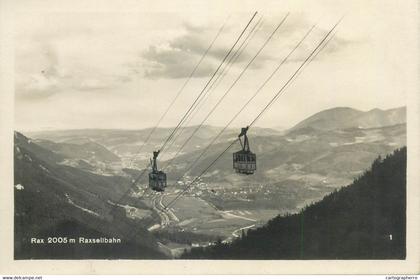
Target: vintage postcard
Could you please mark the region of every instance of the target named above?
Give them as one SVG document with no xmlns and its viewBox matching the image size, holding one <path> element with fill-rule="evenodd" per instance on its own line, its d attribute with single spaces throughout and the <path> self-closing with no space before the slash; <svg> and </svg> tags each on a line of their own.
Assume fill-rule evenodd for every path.
<svg viewBox="0 0 420 280">
<path fill-rule="evenodd" d="M 419 273 L 419 166 L 418 6 L 416 1 L 327 1 L 189 1 L 185 0 L 165 1 L 0 1 L 1 17 L 1 176 L 1 273 L 110 274 L 181 273 L 185 274 L 364 273 Z"/>
</svg>

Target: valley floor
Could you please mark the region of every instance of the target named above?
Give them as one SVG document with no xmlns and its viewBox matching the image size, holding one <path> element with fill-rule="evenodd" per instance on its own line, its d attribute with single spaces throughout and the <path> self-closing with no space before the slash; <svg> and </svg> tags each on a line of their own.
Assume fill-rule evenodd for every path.
<svg viewBox="0 0 420 280">
<path fill-rule="evenodd" d="M 211 203 L 198 196 L 190 195 L 181 196 L 178 201 L 167 208 L 166 207 L 178 194 L 180 190 L 173 190 L 169 189 L 166 193 L 152 193 L 148 190 L 141 199 L 152 208 L 157 214 L 159 218 L 148 229 L 151 233 L 158 232 L 157 237 L 163 232 L 174 235 L 172 239 L 176 239 L 176 235 L 181 235 L 184 233 L 192 233 L 192 238 L 186 240 L 182 243 L 172 241 L 171 238 L 161 238 L 159 244 L 163 251 L 170 254 L 174 257 L 179 256 L 184 250 L 193 247 L 213 245 L 217 239 L 225 243 L 229 242 L 241 236 L 243 231 L 260 226 L 281 212 L 275 209 L 257 209 L 241 210 L 237 209 L 229 210 L 220 210 Z"/>
</svg>

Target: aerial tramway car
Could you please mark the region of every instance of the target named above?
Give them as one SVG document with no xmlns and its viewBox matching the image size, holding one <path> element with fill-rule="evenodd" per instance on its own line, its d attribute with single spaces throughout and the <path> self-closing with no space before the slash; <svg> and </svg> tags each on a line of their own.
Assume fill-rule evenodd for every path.
<svg viewBox="0 0 420 280">
<path fill-rule="evenodd" d="M 159 150 L 153 152 L 153 159 L 150 159 L 152 168 L 152 170 L 149 174 L 149 187 L 153 190 L 159 192 L 163 192 L 165 189 L 167 185 L 166 173 L 160 170 L 158 170 L 157 165 L 157 158 L 160 152 Z"/>
<path fill-rule="evenodd" d="M 249 126 L 241 129 L 241 133 L 238 136 L 242 149 L 240 151 L 233 153 L 233 167 L 237 173 L 244 174 L 248 175 L 253 174 L 256 169 L 256 155 L 250 151 L 248 138 L 246 134 L 248 130 Z M 241 137 L 243 137 L 243 141 L 242 142 Z"/>
</svg>

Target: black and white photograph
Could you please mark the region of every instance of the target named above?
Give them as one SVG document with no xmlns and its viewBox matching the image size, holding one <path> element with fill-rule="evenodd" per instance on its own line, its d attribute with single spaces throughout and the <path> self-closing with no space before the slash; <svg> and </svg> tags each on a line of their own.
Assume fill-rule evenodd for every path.
<svg viewBox="0 0 420 280">
<path fill-rule="evenodd" d="M 416 79 L 415 11 L 408 13 L 416 1 L 243 1 L 142 1 L 95 1 L 96 7 L 82 1 L 27 1 L 3 1 L 15 9 L 8 25 L 14 29 L 4 34 L 13 41 L 13 67 L 7 68 L 13 76 L 12 93 L 8 93 L 10 120 L 9 139 L 13 148 L 8 158 L 12 183 L 3 185 L 9 201 L 12 261 L 107 260 L 109 264 L 119 260 L 209 261 L 332 261 L 418 261 L 418 212 L 418 174 L 416 161 L 408 159 L 418 154 L 418 115 Z"/>
</svg>

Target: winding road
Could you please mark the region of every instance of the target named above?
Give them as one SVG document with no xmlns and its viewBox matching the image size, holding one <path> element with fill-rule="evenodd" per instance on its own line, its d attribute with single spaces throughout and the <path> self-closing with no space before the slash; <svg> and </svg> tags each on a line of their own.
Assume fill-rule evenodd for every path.
<svg viewBox="0 0 420 280">
<path fill-rule="evenodd" d="M 163 228 L 171 224 L 171 222 L 179 222 L 179 218 L 175 215 L 171 209 L 165 209 L 165 207 L 163 204 L 163 198 L 169 194 L 159 193 L 155 193 L 151 199 L 151 204 L 153 209 L 159 216 L 161 221 L 160 223 L 160 227 L 154 227 L 154 229 L 157 228 Z"/>
</svg>

